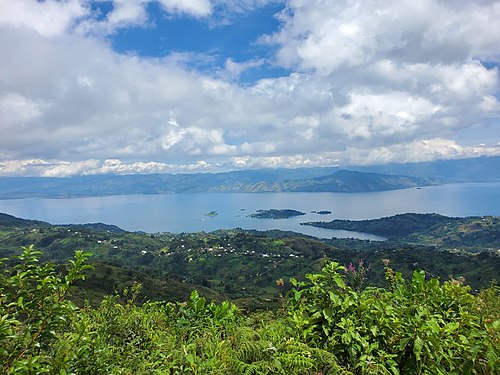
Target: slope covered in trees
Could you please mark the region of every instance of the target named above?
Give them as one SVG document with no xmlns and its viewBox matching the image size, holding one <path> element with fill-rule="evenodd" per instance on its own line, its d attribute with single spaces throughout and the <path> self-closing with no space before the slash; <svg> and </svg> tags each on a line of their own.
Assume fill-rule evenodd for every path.
<svg viewBox="0 0 500 375">
<path fill-rule="evenodd" d="M 359 259 L 363 259 L 368 269 L 365 286 L 385 286 L 383 259 L 387 258 L 406 277 L 410 277 L 415 269 L 422 269 L 430 276 L 447 280 L 451 277 L 465 277 L 465 283 L 475 290 L 489 286 L 492 280 L 499 280 L 500 258 L 490 243 L 483 247 L 479 241 L 462 251 L 450 250 L 438 251 L 441 245 L 422 244 L 413 238 L 411 243 L 397 240 L 372 242 L 350 239 L 338 239 L 322 240 L 287 232 L 275 231 L 263 232 L 238 230 L 222 230 L 211 233 L 188 233 L 180 234 L 164 233 L 152 234 L 117 231 L 113 226 L 58 226 L 11 217 L 5 225 L 0 225 L 0 258 L 19 254 L 19 246 L 34 244 L 43 252 L 42 261 L 64 262 L 71 258 L 75 249 L 83 249 L 94 254 L 90 261 L 96 268 L 90 273 L 84 289 L 78 282 L 79 291 L 75 296 L 80 304 L 86 297 L 96 306 L 104 296 L 130 287 L 134 281 L 144 285 L 138 299 L 174 301 L 187 298 L 194 289 L 207 298 L 217 300 L 230 299 L 240 306 L 253 310 L 279 307 L 279 293 L 290 288 L 289 278 L 303 278 L 305 274 L 319 271 L 325 259 L 335 259 L 345 265 L 358 263 Z M 493 233 L 486 224 L 483 231 L 474 232 L 475 239 Z M 275 283 L 280 278 L 286 282 L 282 291 Z M 446 237 L 435 237 L 444 241 Z"/>
<path fill-rule="evenodd" d="M 378 219 L 354 221 L 350 220 L 335 220 L 328 222 L 311 222 L 302 224 L 332 229 L 340 229 L 372 233 L 388 237 L 401 242 L 428 244 L 451 248 L 455 247 L 462 248 L 470 247 L 475 248 L 500 248 L 500 217 L 491 216 L 456 218 L 435 214 L 406 213 Z"/>
</svg>

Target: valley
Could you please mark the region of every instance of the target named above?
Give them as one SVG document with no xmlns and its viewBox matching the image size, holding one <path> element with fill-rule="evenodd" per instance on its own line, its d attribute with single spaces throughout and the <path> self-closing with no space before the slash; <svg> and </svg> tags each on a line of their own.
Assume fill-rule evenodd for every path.
<svg viewBox="0 0 500 375">
<path fill-rule="evenodd" d="M 499 217 L 477 218 L 449 218 L 438 215 L 405 214 L 371 221 L 343 222 L 342 228 L 375 232 L 389 236 L 388 241 L 376 241 L 334 238 L 321 240 L 313 237 L 278 230 L 262 231 L 237 229 L 192 233 L 149 233 L 125 231 L 115 226 L 102 224 L 72 225 L 52 225 L 39 221 L 23 220 L 3 213 L 0 217 L 0 257 L 7 257 L 18 253 L 23 245 L 33 244 L 43 252 L 43 260 L 63 262 L 71 258 L 75 250 L 81 249 L 92 253 L 91 263 L 95 266 L 83 288 L 75 290 L 75 298 L 82 302 L 86 297 L 97 304 L 104 295 L 121 291 L 135 282 L 143 284 L 142 300 L 166 300 L 173 301 L 185 299 L 194 288 L 208 298 L 214 300 L 229 299 L 247 309 L 273 309 L 279 307 L 279 295 L 290 288 L 290 278 L 303 278 L 305 274 L 319 271 L 328 258 L 345 265 L 358 263 L 361 258 L 368 267 L 366 285 L 385 286 L 383 259 L 390 259 L 392 266 L 408 277 L 415 269 L 422 269 L 430 276 L 444 279 L 463 277 L 473 289 L 485 288 L 500 277 Z M 284 279 L 284 289 L 276 286 L 276 280 Z M 455 242 L 460 238 L 465 241 L 461 246 Z M 398 228 L 397 235 L 392 234 Z"/>
</svg>

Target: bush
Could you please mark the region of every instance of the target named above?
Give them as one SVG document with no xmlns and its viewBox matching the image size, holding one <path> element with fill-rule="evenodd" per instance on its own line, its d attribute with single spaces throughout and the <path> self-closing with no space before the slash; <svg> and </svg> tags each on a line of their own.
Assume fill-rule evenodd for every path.
<svg viewBox="0 0 500 375">
<path fill-rule="evenodd" d="M 5 258 L 0 263 L 3 271 L 0 275 L 0 358 L 2 373 L 42 373 L 58 371 L 62 364 L 54 362 L 52 344 L 58 340 L 68 328 L 76 310 L 75 304 L 66 299 L 70 287 L 76 280 L 84 279 L 83 271 L 91 266 L 83 264 L 90 254 L 77 251 L 73 260 L 71 260 L 65 276 L 61 276 L 57 273 L 53 264 L 39 264 L 38 256 L 42 254 L 31 246 L 23 247 L 22 255 L 13 258 L 19 263 L 11 268 L 5 266 Z M 74 341 L 67 347 L 68 351 L 65 355 L 70 356 L 78 342 Z"/>
<path fill-rule="evenodd" d="M 301 282 L 293 281 L 295 288 L 290 292 L 289 305 L 289 319 L 305 342 L 324 348 L 336 355 L 341 365 L 363 374 L 491 374 L 500 372 L 500 366 L 498 362 L 500 322 L 488 306 L 499 301 L 499 290 L 494 286 L 479 297 L 471 294 L 470 288 L 455 280 L 440 284 L 436 278 L 426 281 L 424 271 L 415 271 L 411 282 L 406 282 L 401 276 L 386 265 L 386 275 L 389 285 L 388 289 L 368 288 L 361 292 L 354 290 L 345 284 L 343 275 L 344 267 L 333 261 L 326 264 L 320 274 L 306 275 L 307 281 Z"/>
<path fill-rule="evenodd" d="M 30 246 L 23 248 L 22 256 L 1 262 L 0 287 L 0 372 L 7 374 L 238 374 L 487 374 L 500 373 L 498 361 L 500 342 L 500 290 L 495 285 L 476 296 L 458 280 L 441 283 L 436 279 L 426 280 L 423 271 L 416 271 L 408 282 L 386 265 L 387 288 L 369 288 L 358 290 L 361 283 L 341 266 L 334 262 L 327 262 L 320 273 L 307 275 L 305 282 L 292 281 L 295 287 L 288 293 L 288 302 L 279 313 L 244 314 L 231 302 L 213 303 L 193 291 L 188 301 L 175 303 L 163 302 L 136 304 L 141 285 L 135 285 L 121 296 L 107 296 L 97 308 L 86 306 L 80 309 L 67 299 L 70 286 L 77 280 L 84 279 L 85 261 L 89 254 L 78 251 L 66 267 L 38 263 L 39 252 Z"/>
</svg>

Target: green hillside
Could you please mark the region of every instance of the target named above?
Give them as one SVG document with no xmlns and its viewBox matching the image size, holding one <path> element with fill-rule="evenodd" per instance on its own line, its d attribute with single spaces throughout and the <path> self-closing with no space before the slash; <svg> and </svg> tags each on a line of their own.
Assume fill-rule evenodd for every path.
<svg viewBox="0 0 500 375">
<path fill-rule="evenodd" d="M 311 222 L 302 224 L 332 229 L 340 229 L 372 233 L 405 243 L 426 244 L 449 249 L 457 248 L 470 251 L 495 250 L 500 248 L 500 218 L 491 216 L 458 218 L 453 218 L 435 214 L 423 214 L 407 213 L 379 219 L 355 221 L 347 220 L 335 220 L 328 222 Z"/>
<path fill-rule="evenodd" d="M 350 220 L 333 220 L 329 222 L 311 222 L 303 223 L 303 225 L 308 225 L 325 228 L 357 231 L 375 234 L 392 238 L 400 238 L 418 232 L 426 232 L 438 224 L 446 223 L 450 223 L 458 219 L 448 217 L 436 214 L 423 214 L 407 213 L 378 219 L 354 221 Z"/>
<path fill-rule="evenodd" d="M 235 230 L 220 230 L 212 233 L 156 234 L 123 231 L 113 226 L 99 225 L 56 226 L 45 223 L 24 220 L 3 214 L 0 228 L 0 258 L 17 254 L 21 246 L 35 244 L 43 253 L 42 260 L 64 262 L 71 258 L 76 248 L 94 253 L 90 260 L 97 268 L 88 280 L 87 293 L 94 302 L 114 291 L 120 291 L 137 281 L 144 285 L 142 297 L 154 300 L 163 299 L 171 301 L 186 297 L 192 290 L 197 289 L 204 295 L 217 300 L 228 298 L 248 309 L 276 308 L 280 291 L 275 280 L 284 280 L 286 291 L 292 277 L 301 278 L 307 273 L 319 271 L 326 259 L 333 259 L 345 265 L 357 264 L 360 258 L 370 266 L 365 285 L 383 286 L 385 282 L 382 259 L 391 259 L 395 267 L 408 278 L 415 269 L 424 269 L 428 275 L 446 280 L 450 277 L 465 277 L 466 283 L 476 289 L 488 286 L 493 279 L 499 280 L 500 258 L 492 241 L 498 219 L 482 222 L 484 230 L 469 231 L 467 236 L 460 234 L 461 222 L 474 223 L 478 218 L 452 219 L 437 215 L 422 215 L 408 214 L 370 223 L 371 227 L 362 230 L 375 230 L 375 223 L 383 223 L 390 228 L 405 227 L 404 236 L 387 241 L 377 242 L 343 239 L 320 240 L 290 232 L 272 231 L 266 232 Z M 468 245 L 463 244 L 459 249 L 453 242 L 458 238 L 468 238 Z M 454 230 L 450 223 L 457 223 Z M 446 227 L 439 223 L 448 223 Z"/>
</svg>

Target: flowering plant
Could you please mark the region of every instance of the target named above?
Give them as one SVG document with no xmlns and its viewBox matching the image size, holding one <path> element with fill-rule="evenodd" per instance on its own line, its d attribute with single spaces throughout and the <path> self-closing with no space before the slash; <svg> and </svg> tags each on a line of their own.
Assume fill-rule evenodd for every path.
<svg viewBox="0 0 500 375">
<path fill-rule="evenodd" d="M 344 272 L 346 276 L 347 284 L 356 290 L 360 290 L 362 287 L 366 278 L 366 273 L 369 268 L 364 266 L 364 262 L 362 258 L 360 258 L 357 267 L 350 261 L 349 266 L 345 267 Z"/>
</svg>

